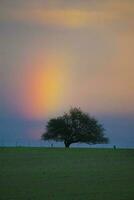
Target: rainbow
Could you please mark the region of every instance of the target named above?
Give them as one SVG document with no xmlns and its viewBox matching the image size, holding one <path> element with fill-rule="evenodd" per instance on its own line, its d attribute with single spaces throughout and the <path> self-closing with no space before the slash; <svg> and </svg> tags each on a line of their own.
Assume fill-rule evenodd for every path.
<svg viewBox="0 0 134 200">
<path fill-rule="evenodd" d="M 35 60 L 31 64 L 27 66 L 27 68 L 23 74 L 21 79 L 17 90 L 16 93 L 18 112 L 26 118 L 34 119 L 38 119 L 43 118 L 47 113 L 47 117 L 51 112 L 55 112 L 61 104 L 64 98 L 65 93 L 67 88 L 66 89 L 67 77 L 67 68 L 64 59 L 59 58 L 55 56 L 51 56 L 47 59 L 43 58 L 39 58 Z"/>
</svg>

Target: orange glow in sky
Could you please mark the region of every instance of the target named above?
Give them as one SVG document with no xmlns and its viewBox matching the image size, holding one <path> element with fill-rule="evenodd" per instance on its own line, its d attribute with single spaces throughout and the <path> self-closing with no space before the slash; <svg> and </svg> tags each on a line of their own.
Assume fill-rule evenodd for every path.
<svg viewBox="0 0 134 200">
<path fill-rule="evenodd" d="M 47 114 L 52 112 L 55 111 L 60 104 L 62 100 L 64 93 L 64 89 L 65 89 L 64 85 L 66 74 L 64 66 L 63 68 L 63 63 L 56 58 L 50 58 L 46 60 L 42 59 L 36 60 L 33 65 L 31 65 L 24 76 L 24 77 L 18 87 L 17 96 L 19 104 L 18 106 L 19 112 L 28 118 L 38 119 L 42 118 Z"/>
</svg>

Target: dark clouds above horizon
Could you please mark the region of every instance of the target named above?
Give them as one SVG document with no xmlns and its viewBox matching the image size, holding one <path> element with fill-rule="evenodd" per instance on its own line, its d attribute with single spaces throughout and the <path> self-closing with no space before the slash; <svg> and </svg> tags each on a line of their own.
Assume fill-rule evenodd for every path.
<svg viewBox="0 0 134 200">
<path fill-rule="evenodd" d="M 1 120 L 0 141 L 0 145 L 16 145 L 17 142 L 19 146 L 24 144 L 29 145 L 40 145 L 39 139 L 40 141 L 41 137 L 41 136 L 45 129 L 45 126 L 47 121 L 30 121 L 22 119 L 14 119 L 16 118 L 4 119 L 4 121 L 1 117 L 0 122 Z M 106 135 L 109 137 L 110 141 L 109 145 L 103 145 L 112 147 L 114 145 L 121 148 L 121 147 L 126 148 L 133 147 L 134 141 L 134 134 L 133 136 L 134 130 L 134 123 L 133 125 L 134 120 L 134 116 L 104 116 L 100 115 L 102 116 L 97 116 L 97 118 L 104 126 Z"/>
</svg>

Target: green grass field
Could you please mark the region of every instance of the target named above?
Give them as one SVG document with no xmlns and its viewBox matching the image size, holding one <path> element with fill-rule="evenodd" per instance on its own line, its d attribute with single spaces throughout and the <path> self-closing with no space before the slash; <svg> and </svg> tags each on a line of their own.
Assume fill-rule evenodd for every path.
<svg viewBox="0 0 134 200">
<path fill-rule="evenodd" d="M 0 148 L 0 200 L 134 200 L 134 150 L 127 150 L 99 149 L 58 149 L 52 148 L 53 149 L 43 148 Z"/>
</svg>

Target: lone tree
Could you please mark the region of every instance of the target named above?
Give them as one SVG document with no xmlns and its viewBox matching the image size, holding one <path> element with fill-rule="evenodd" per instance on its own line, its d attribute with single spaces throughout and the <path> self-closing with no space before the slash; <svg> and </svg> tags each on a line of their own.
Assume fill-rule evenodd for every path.
<svg viewBox="0 0 134 200">
<path fill-rule="evenodd" d="M 59 117 L 50 119 L 46 127 L 46 132 L 42 135 L 42 139 L 45 140 L 51 140 L 60 141 L 64 141 L 65 147 L 67 147 L 67 148 L 73 143 L 80 143 L 95 144 L 108 143 L 108 138 L 104 136 L 104 129 L 102 125 L 98 123 L 98 121 L 97 120 L 86 113 L 82 112 L 80 108 L 71 108 L 69 112 L 64 114 L 64 115 Z"/>
</svg>

